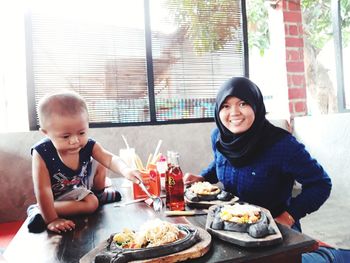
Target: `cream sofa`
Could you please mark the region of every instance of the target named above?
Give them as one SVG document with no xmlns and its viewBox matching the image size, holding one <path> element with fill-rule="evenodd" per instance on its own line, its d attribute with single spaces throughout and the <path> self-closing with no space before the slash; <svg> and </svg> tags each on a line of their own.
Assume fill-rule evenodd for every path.
<svg viewBox="0 0 350 263">
<path fill-rule="evenodd" d="M 172 125 L 145 126 L 131 127 L 103 128 L 93 128 L 90 132 L 90 136 L 101 143 L 106 149 L 114 153 L 119 154 L 119 148 L 126 148 L 122 138 L 122 134 L 126 137 L 130 147 L 134 147 L 141 159 L 145 163 L 149 154 L 154 152 L 158 142 L 161 138 L 162 142 L 160 151 L 165 154 L 168 149 L 180 152 L 180 164 L 183 170 L 197 173 L 209 163 L 211 158 L 210 133 L 216 124 L 212 123 L 203 123 Z M 39 131 L 30 131 L 32 132 L 10 133 L 0 133 L 0 208 L 0 223 L 9 221 L 26 219 L 26 208 L 31 204 L 35 202 L 31 172 L 31 159 L 30 150 L 31 146 L 44 137 Z M 111 172 L 107 176 L 114 177 L 120 176 Z"/>
<path fill-rule="evenodd" d="M 121 135 L 126 137 L 130 147 L 134 147 L 144 163 L 146 162 L 149 154 L 154 152 L 159 139 L 163 141 L 160 149 L 165 155 L 167 150 L 172 150 L 180 152 L 180 164 L 183 171 L 198 173 L 209 164 L 212 158 L 210 139 L 211 130 L 215 127 L 215 123 L 211 122 L 207 123 L 180 124 L 172 125 L 143 126 L 131 127 L 103 128 L 95 128 L 91 129 L 90 136 L 98 141 L 108 150 L 114 153 L 118 154 L 120 148 L 126 148 Z M 31 173 L 31 159 L 30 150 L 31 146 L 44 137 L 39 131 L 30 131 L 32 132 L 12 133 L 4 133 L 0 134 L 0 183 L 1 187 L 0 196 L 0 223 L 9 221 L 26 219 L 26 209 L 30 204 L 35 203 Z M 284 120 L 272 120 L 275 124 L 288 129 L 288 122 Z M 108 176 L 113 177 L 120 176 L 110 172 Z"/>
</svg>

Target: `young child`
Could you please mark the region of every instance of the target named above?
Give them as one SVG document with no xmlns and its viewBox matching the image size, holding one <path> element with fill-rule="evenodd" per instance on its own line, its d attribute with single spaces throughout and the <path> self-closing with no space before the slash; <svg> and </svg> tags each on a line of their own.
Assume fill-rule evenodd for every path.
<svg viewBox="0 0 350 263">
<path fill-rule="evenodd" d="M 44 97 L 39 103 L 38 110 L 40 129 L 47 137 L 32 147 L 32 173 L 35 193 L 38 205 L 33 205 L 28 208 L 29 223 L 28 228 L 30 232 L 38 233 L 47 229 L 59 233 L 69 231 L 75 228 L 74 222 L 64 218 L 70 216 L 92 213 L 102 204 L 121 200 L 121 194 L 113 189 L 105 188 L 106 176 L 106 168 L 122 175 L 128 179 L 136 183 L 142 179 L 137 170 L 129 168 L 121 158 L 105 150 L 99 143 L 88 137 L 89 123 L 87 106 L 83 98 L 73 91 L 65 91 Z"/>
</svg>

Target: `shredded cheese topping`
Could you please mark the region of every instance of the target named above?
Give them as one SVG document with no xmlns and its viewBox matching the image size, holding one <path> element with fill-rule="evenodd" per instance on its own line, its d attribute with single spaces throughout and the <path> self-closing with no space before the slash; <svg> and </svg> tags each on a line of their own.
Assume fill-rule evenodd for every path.
<svg viewBox="0 0 350 263">
<path fill-rule="evenodd" d="M 260 215 L 261 209 L 252 205 L 242 204 L 236 203 L 238 204 L 230 205 L 225 205 L 222 209 L 221 207 L 220 215 L 221 219 L 226 221 L 238 223 L 255 223 L 260 219 Z"/>
</svg>

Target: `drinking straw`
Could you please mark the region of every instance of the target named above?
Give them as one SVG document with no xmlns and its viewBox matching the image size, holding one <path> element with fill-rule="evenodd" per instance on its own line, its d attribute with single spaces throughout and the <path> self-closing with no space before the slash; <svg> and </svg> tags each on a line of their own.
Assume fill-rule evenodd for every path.
<svg viewBox="0 0 350 263">
<path fill-rule="evenodd" d="M 160 140 L 159 139 L 158 144 L 153 155 L 152 163 L 155 163 L 156 162 L 156 158 L 158 154 L 161 144 L 162 144 L 162 140 Z"/>
<path fill-rule="evenodd" d="M 146 169 L 148 169 L 149 165 L 151 162 L 152 158 L 152 154 L 150 154 L 147 161 L 146 165 Z"/>
<path fill-rule="evenodd" d="M 129 149 L 129 146 L 126 139 L 124 135 L 121 135 L 123 140 L 124 140 L 125 146 L 126 144 L 127 149 Z"/>
<path fill-rule="evenodd" d="M 129 156 L 131 153 L 129 151 L 130 148 L 127 141 L 125 136 L 123 134 L 121 135 L 124 142 L 127 148 L 127 152 Z M 134 155 L 132 156 L 131 157 L 132 161 L 133 161 L 137 168 L 138 168 L 138 160 L 137 160 L 135 155 Z M 142 164 L 141 162 L 141 166 L 142 168 Z M 130 159 L 130 156 L 129 157 Z"/>
<path fill-rule="evenodd" d="M 134 158 L 136 165 L 137 169 L 141 171 L 145 170 L 145 168 L 143 166 L 142 162 L 140 158 L 136 153 L 134 157 Z"/>
<path fill-rule="evenodd" d="M 153 156 L 153 163 L 155 163 L 160 159 L 162 154 L 161 153 L 157 153 L 159 154 L 154 158 Z"/>
</svg>

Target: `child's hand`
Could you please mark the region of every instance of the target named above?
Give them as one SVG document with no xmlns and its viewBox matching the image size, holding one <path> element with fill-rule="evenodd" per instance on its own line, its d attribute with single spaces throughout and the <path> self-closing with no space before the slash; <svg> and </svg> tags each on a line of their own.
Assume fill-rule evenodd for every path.
<svg viewBox="0 0 350 263">
<path fill-rule="evenodd" d="M 73 221 L 62 218 L 58 218 L 52 221 L 47 225 L 47 229 L 54 232 L 59 233 L 70 231 L 74 229 L 75 228 L 75 224 Z"/>
<path fill-rule="evenodd" d="M 122 170 L 122 172 L 123 176 L 129 180 L 135 183 L 138 183 L 143 180 L 142 179 L 140 172 L 138 170 L 127 167 Z"/>
</svg>

